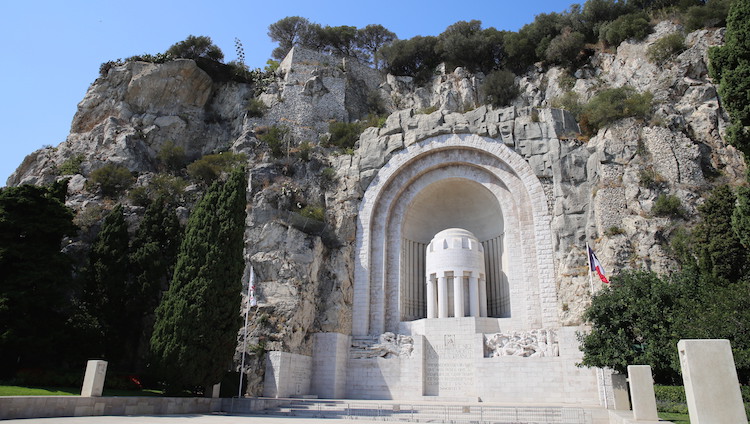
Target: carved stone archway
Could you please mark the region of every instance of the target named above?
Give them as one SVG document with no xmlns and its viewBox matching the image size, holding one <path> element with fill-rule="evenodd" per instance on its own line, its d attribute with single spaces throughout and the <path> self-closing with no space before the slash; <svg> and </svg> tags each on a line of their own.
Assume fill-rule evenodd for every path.
<svg viewBox="0 0 750 424">
<path fill-rule="evenodd" d="M 466 187 L 467 202 L 482 202 L 482 207 L 452 208 L 458 212 L 434 218 L 444 221 L 441 225 L 468 227 L 471 231 L 486 232 L 484 239 L 493 240 L 498 249 L 496 269 L 506 281 L 510 299 L 508 316 L 502 318 L 508 328 L 558 327 L 557 296 L 553 272 L 550 218 L 545 195 L 541 184 L 526 161 L 511 149 L 496 140 L 469 134 L 456 134 L 433 137 L 414 144 L 395 154 L 379 171 L 365 193 L 358 215 L 352 334 L 356 336 L 374 335 L 389 331 L 397 332 L 402 317 L 405 275 L 414 275 L 413 271 L 404 268 L 416 266 L 417 260 L 407 257 L 408 243 L 432 230 L 422 228 L 432 217 L 419 215 L 430 209 L 417 206 L 431 193 L 448 196 L 447 202 L 462 202 L 461 187 Z M 480 215 L 485 207 L 495 207 L 496 220 L 489 214 Z"/>
</svg>

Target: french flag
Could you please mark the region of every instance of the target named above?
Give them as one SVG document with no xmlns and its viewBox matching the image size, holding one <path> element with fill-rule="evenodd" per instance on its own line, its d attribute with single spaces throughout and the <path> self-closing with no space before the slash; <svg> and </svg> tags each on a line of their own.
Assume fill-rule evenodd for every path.
<svg viewBox="0 0 750 424">
<path fill-rule="evenodd" d="M 603 283 L 609 284 L 609 282 L 605 275 L 605 271 L 592 249 L 587 244 L 587 249 L 588 253 L 590 269 L 591 272 L 596 272 L 599 277 Z"/>
</svg>

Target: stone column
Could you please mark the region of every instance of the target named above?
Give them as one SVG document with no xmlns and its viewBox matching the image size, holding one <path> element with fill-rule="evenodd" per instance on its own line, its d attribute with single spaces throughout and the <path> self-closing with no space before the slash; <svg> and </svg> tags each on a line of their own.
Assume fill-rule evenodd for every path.
<svg viewBox="0 0 750 424">
<path fill-rule="evenodd" d="M 478 277 L 473 274 L 469 276 L 469 292 L 470 312 L 469 316 L 475 317 L 480 317 L 479 296 L 479 292 L 478 283 L 479 285 Z"/>
<path fill-rule="evenodd" d="M 453 285 L 454 299 L 454 317 L 464 317 L 464 302 L 463 281 L 464 277 L 462 271 L 454 271 Z"/>
<path fill-rule="evenodd" d="M 427 319 L 437 318 L 436 302 L 435 293 L 435 279 L 428 275 L 426 283 L 426 295 Z"/>
<path fill-rule="evenodd" d="M 443 275 L 438 277 L 438 296 L 437 300 L 438 304 L 438 318 L 448 318 L 448 301 L 447 278 Z"/>
<path fill-rule="evenodd" d="M 486 280 L 480 276 L 478 284 L 479 288 L 479 301 L 480 315 L 478 316 L 484 317 L 488 317 L 487 308 L 487 297 L 486 284 Z"/>
</svg>

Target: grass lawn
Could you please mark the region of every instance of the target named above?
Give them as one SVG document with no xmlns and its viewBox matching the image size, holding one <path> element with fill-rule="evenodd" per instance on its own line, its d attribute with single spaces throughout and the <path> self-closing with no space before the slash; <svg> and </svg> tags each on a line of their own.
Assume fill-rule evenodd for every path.
<svg viewBox="0 0 750 424">
<path fill-rule="evenodd" d="M 12 386 L 0 385 L 0 396 L 80 396 L 81 388 L 65 388 L 32 387 Z M 103 396 L 161 396 L 163 392 L 156 390 L 124 390 L 104 389 Z"/>
<path fill-rule="evenodd" d="M 658 413 L 660 419 L 670 421 L 676 424 L 690 424 L 689 418 L 688 414 L 672 413 L 662 412 Z"/>
</svg>

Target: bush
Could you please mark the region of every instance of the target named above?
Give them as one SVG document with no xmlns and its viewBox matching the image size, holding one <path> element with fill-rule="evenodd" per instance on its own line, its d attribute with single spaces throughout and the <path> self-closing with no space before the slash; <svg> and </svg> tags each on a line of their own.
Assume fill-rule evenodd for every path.
<svg viewBox="0 0 750 424">
<path fill-rule="evenodd" d="M 84 154 L 79 154 L 65 160 L 57 169 L 60 175 L 73 175 L 81 173 L 81 165 L 85 158 Z"/>
<path fill-rule="evenodd" d="M 684 17 L 686 30 L 691 32 L 702 28 L 711 27 L 720 27 L 725 26 L 730 4 L 732 0 L 712 0 L 703 5 L 698 5 L 690 7 L 686 12 Z"/>
<path fill-rule="evenodd" d="M 674 57 L 686 49 L 684 42 L 685 36 L 679 33 L 672 33 L 659 39 L 647 49 L 647 54 L 650 61 L 657 64 L 662 64 Z"/>
<path fill-rule="evenodd" d="M 209 184 L 218 178 L 222 173 L 229 172 L 233 169 L 245 163 L 248 160 L 244 154 L 237 154 L 229 152 L 223 152 L 223 153 L 207 155 L 187 166 L 187 171 L 190 177 L 204 183 Z"/>
<path fill-rule="evenodd" d="M 336 172 L 334 168 L 330 167 L 326 167 L 322 169 L 321 174 L 322 178 L 325 183 L 330 183 L 334 181 L 336 176 Z"/>
<path fill-rule="evenodd" d="M 639 182 L 640 186 L 645 188 L 652 189 L 656 189 L 660 187 L 665 181 L 664 177 L 662 176 L 652 168 L 648 168 L 640 171 L 639 174 Z"/>
<path fill-rule="evenodd" d="M 176 145 L 173 141 L 166 141 L 157 154 L 157 158 L 162 165 L 168 170 L 172 171 L 176 171 L 184 168 L 187 162 L 184 147 Z"/>
<path fill-rule="evenodd" d="M 624 118 L 633 117 L 644 119 L 650 114 L 653 96 L 650 92 L 638 93 L 631 87 L 625 86 L 619 88 L 607 89 L 597 93 L 583 109 L 581 113 L 581 126 L 587 134 L 591 135 L 595 133 L 602 127 Z"/>
<path fill-rule="evenodd" d="M 329 129 L 330 137 L 328 141 L 328 145 L 338 147 L 345 150 L 348 149 L 353 149 L 361 134 L 365 129 L 363 125 L 358 122 L 347 123 L 343 122 L 331 122 L 329 125 Z"/>
<path fill-rule="evenodd" d="M 189 35 L 186 39 L 173 45 L 167 50 L 166 54 L 172 57 L 179 58 L 185 58 L 195 60 L 201 58 L 209 59 L 214 61 L 221 62 L 224 57 L 223 52 L 216 46 L 212 42 L 211 38 L 206 36 L 197 36 Z"/>
<path fill-rule="evenodd" d="M 299 155 L 300 159 L 306 162 L 310 160 L 310 154 L 312 150 L 312 145 L 307 141 L 305 141 L 300 144 L 299 149 Z"/>
<path fill-rule="evenodd" d="M 257 98 L 253 98 L 249 100 L 249 101 L 246 107 L 247 113 L 248 111 L 248 116 L 253 117 L 259 118 L 263 116 L 266 112 L 268 108 L 263 101 Z"/>
<path fill-rule="evenodd" d="M 509 105 L 511 101 L 517 97 L 519 93 L 519 89 L 515 79 L 515 73 L 505 70 L 494 71 L 487 75 L 480 89 L 481 97 L 483 103 L 492 105 L 496 107 L 501 107 Z"/>
<path fill-rule="evenodd" d="M 317 205 L 307 205 L 302 208 L 299 212 L 300 215 L 306 218 L 311 219 L 322 222 L 326 221 L 325 220 L 325 210 L 323 206 Z"/>
<path fill-rule="evenodd" d="M 652 215 L 662 217 L 680 218 L 684 216 L 684 211 L 680 200 L 676 195 L 660 194 L 655 201 L 651 211 Z"/>
<path fill-rule="evenodd" d="M 579 96 L 576 92 L 572 91 L 568 91 L 561 96 L 553 99 L 551 103 L 552 107 L 566 110 L 570 112 L 573 116 L 577 118 L 580 116 L 584 106 L 580 101 Z"/>
<path fill-rule="evenodd" d="M 89 177 L 89 183 L 99 187 L 105 196 L 114 196 L 119 194 L 131 186 L 134 181 L 134 178 L 130 171 L 123 165 L 109 163 L 93 171 Z"/>
<path fill-rule="evenodd" d="M 647 15 L 642 12 L 624 15 L 619 17 L 613 21 L 602 25 L 599 34 L 599 39 L 611 46 L 619 46 L 623 41 L 633 38 L 640 41 L 654 30 Z"/>
<path fill-rule="evenodd" d="M 289 131 L 287 127 L 273 125 L 265 131 L 258 134 L 258 139 L 267 144 L 271 150 L 271 153 L 274 158 L 281 158 L 283 155 L 283 145 Z"/>
<path fill-rule="evenodd" d="M 182 196 L 187 185 L 186 181 L 179 177 L 166 174 L 156 174 L 147 185 L 136 187 L 129 191 L 128 196 L 133 204 L 141 206 L 147 206 L 153 201 L 160 197 L 165 199 L 170 202 L 177 202 Z"/>
</svg>

